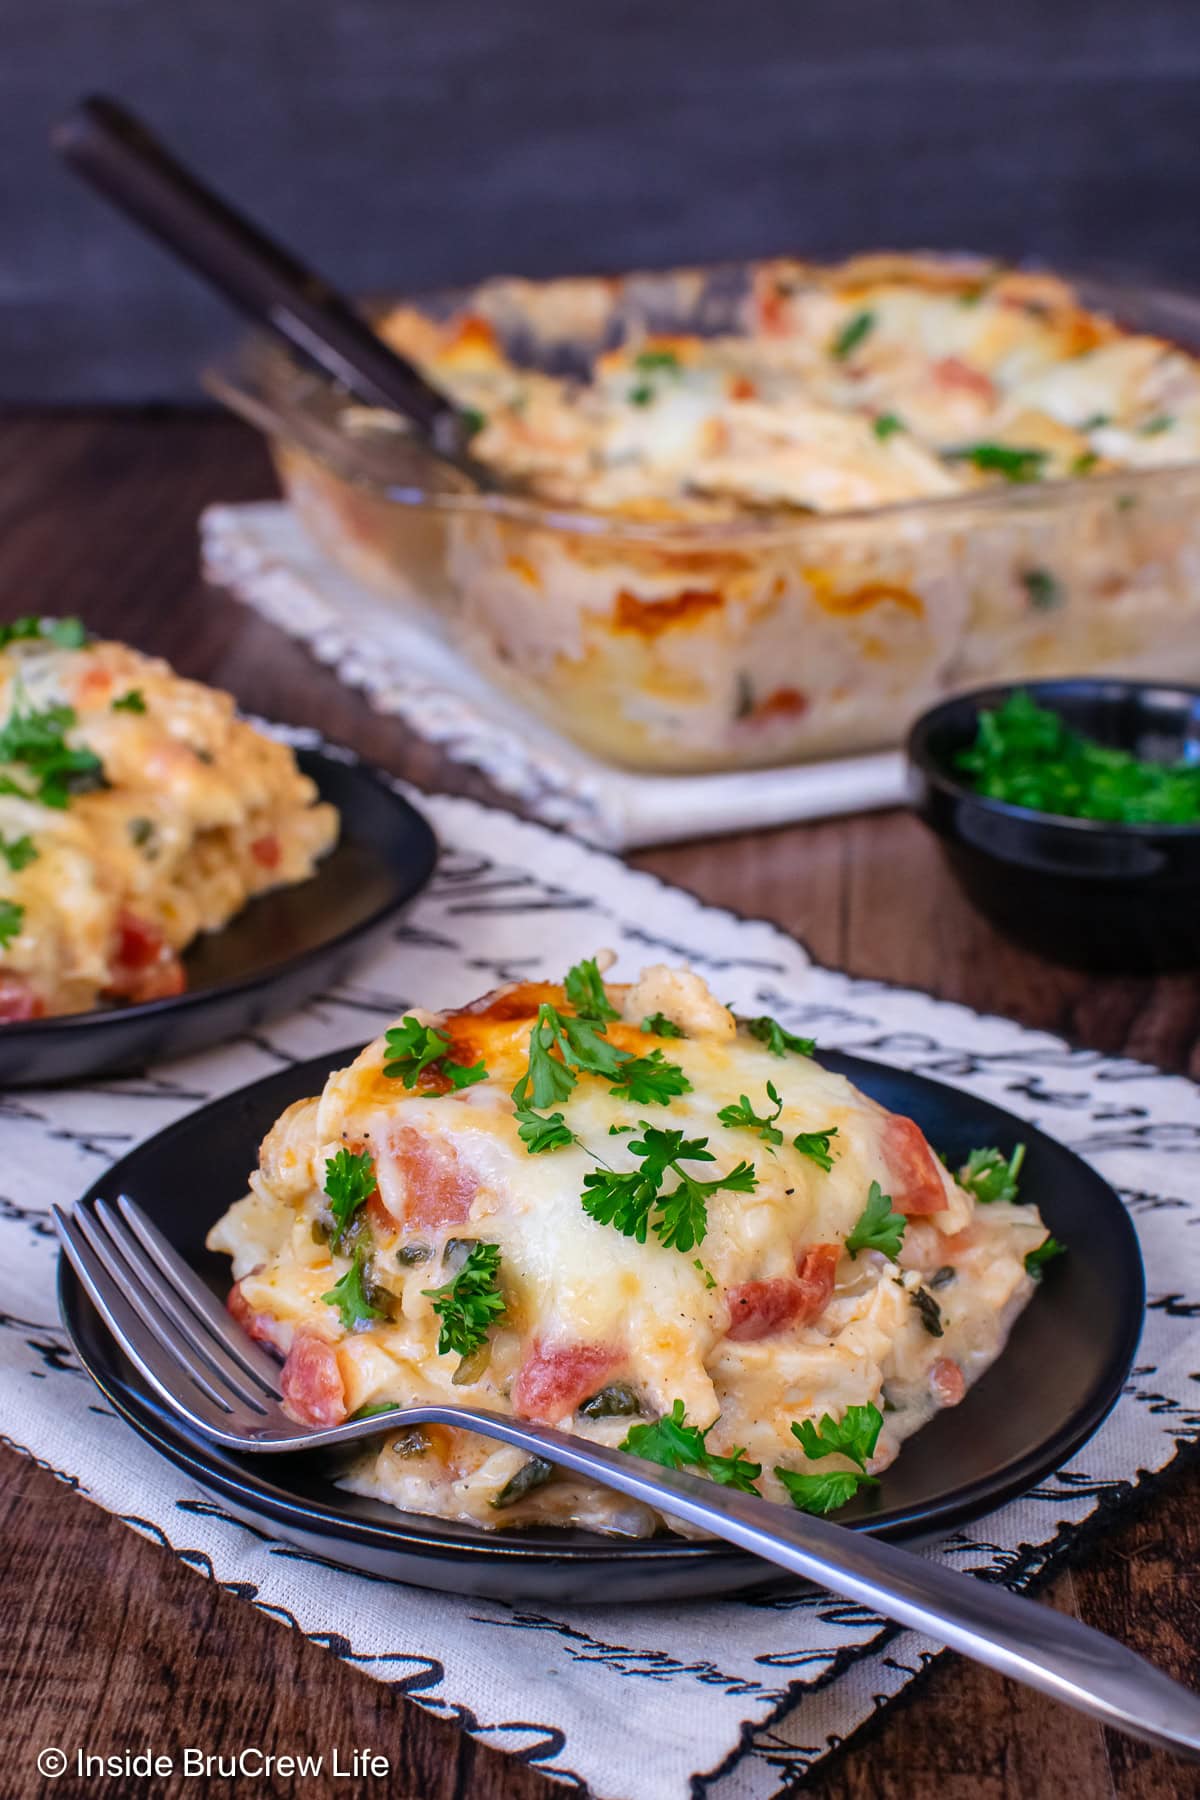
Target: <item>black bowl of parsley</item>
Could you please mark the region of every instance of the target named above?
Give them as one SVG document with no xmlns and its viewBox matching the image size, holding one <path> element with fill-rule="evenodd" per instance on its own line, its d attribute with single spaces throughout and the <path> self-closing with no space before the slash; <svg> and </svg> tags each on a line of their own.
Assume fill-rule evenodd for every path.
<svg viewBox="0 0 1200 1800">
<path fill-rule="evenodd" d="M 1006 935 L 1052 960 L 1078 967 L 1135 973 L 1200 967 L 1200 690 L 1114 679 L 1076 679 L 985 688 L 956 697 L 925 713 L 911 729 L 907 747 L 911 801 L 917 813 L 941 839 L 947 859 L 974 904 Z"/>
</svg>

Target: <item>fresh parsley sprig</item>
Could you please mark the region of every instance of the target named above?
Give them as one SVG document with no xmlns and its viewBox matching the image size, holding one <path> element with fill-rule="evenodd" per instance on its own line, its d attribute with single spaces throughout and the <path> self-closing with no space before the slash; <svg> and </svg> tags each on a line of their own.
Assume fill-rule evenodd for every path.
<svg viewBox="0 0 1200 1800">
<path fill-rule="evenodd" d="M 767 1098 L 774 1104 L 774 1111 L 764 1116 L 757 1115 L 746 1094 L 740 1095 L 738 1103 L 731 1103 L 718 1111 L 718 1119 L 725 1127 L 755 1130 L 762 1141 L 772 1146 L 782 1145 L 783 1135 L 775 1123 L 781 1114 L 783 1103 L 780 1094 L 769 1080 L 766 1085 Z"/>
<path fill-rule="evenodd" d="M 323 1190 L 330 1200 L 330 1209 L 335 1225 L 334 1241 L 341 1237 L 357 1211 L 376 1189 L 375 1173 L 370 1152 L 354 1153 L 343 1147 L 325 1162 Z"/>
<path fill-rule="evenodd" d="M 386 1077 L 401 1079 L 406 1089 L 413 1089 L 427 1068 L 447 1079 L 452 1089 L 459 1090 L 489 1078 L 483 1061 L 468 1067 L 449 1059 L 450 1041 L 431 1027 L 422 1025 L 415 1017 L 406 1014 L 399 1027 L 388 1028 L 383 1072 Z"/>
<path fill-rule="evenodd" d="M 456 1353 L 465 1358 L 474 1355 L 485 1343 L 491 1325 L 504 1317 L 505 1303 L 499 1280 L 501 1253 L 499 1245 L 487 1242 L 477 1242 L 451 1281 L 438 1288 L 421 1291 L 430 1298 L 440 1322 L 438 1354 Z"/>
<path fill-rule="evenodd" d="M 944 451 L 943 455 L 946 461 L 966 461 L 982 472 L 998 474 L 1012 483 L 1026 483 L 1039 480 L 1048 457 L 1047 450 L 1034 447 L 1019 447 L 991 442 L 983 442 Z"/>
<path fill-rule="evenodd" d="M 685 1172 L 683 1162 L 715 1162 L 706 1138 L 685 1139 L 682 1130 L 655 1128 L 643 1120 L 638 1123 L 642 1136 L 629 1142 L 629 1150 L 641 1166 L 629 1172 L 595 1169 L 585 1176 L 581 1203 L 590 1217 L 644 1243 L 651 1229 L 663 1245 L 687 1253 L 702 1242 L 707 1232 L 708 1197 L 719 1190 L 751 1192 L 758 1181 L 752 1165 L 744 1161 L 726 1174 L 705 1182 Z M 669 1171 L 677 1177 L 677 1186 L 664 1194 L 663 1184 Z"/>
<path fill-rule="evenodd" d="M 610 1090 L 614 1097 L 629 1100 L 637 1104 L 654 1104 L 669 1105 L 673 1097 L 692 1091 L 692 1083 L 682 1068 L 664 1057 L 661 1050 L 655 1049 L 646 1057 L 632 1058 L 622 1064 L 618 1078 Z"/>
<path fill-rule="evenodd" d="M 838 1127 L 832 1127 L 825 1130 L 797 1134 L 792 1141 L 797 1152 L 811 1160 L 827 1173 L 832 1169 L 834 1159 L 831 1149 L 832 1139 L 838 1135 Z"/>
<path fill-rule="evenodd" d="M 579 1017 L 597 1020 L 614 1020 L 621 1016 L 609 1000 L 595 959 L 583 959 L 569 970 L 564 980 L 564 988 L 568 1002 Z"/>
<path fill-rule="evenodd" d="M 15 642 L 45 640 L 61 648 L 73 649 L 82 647 L 87 642 L 87 633 L 82 621 L 76 617 L 57 619 L 32 616 L 22 616 L 0 627 L 0 650 Z"/>
<path fill-rule="evenodd" d="M 829 346 L 829 354 L 838 360 L 846 360 L 872 331 L 876 322 L 874 311 L 862 310 L 853 315 L 835 335 Z"/>
<path fill-rule="evenodd" d="M 387 1316 L 385 1308 L 376 1304 L 377 1290 L 368 1283 L 365 1273 L 366 1251 L 360 1248 L 356 1251 L 350 1266 L 330 1290 L 321 1296 L 324 1303 L 337 1307 L 343 1328 L 348 1331 L 363 1330 L 374 1320 Z"/>
<path fill-rule="evenodd" d="M 826 1412 L 816 1426 L 810 1418 L 792 1424 L 791 1430 L 811 1462 L 833 1454 L 842 1455 L 857 1466 L 853 1469 L 806 1474 L 778 1467 L 775 1471 L 797 1509 L 824 1515 L 843 1505 L 863 1487 L 877 1485 L 876 1478 L 867 1473 L 866 1464 L 875 1451 L 883 1420 L 882 1414 L 872 1402 L 862 1406 L 849 1406 L 839 1421 Z"/>
<path fill-rule="evenodd" d="M 868 1193 L 867 1203 L 846 1240 L 844 1247 L 853 1260 L 860 1251 L 871 1249 L 880 1251 L 893 1262 L 897 1259 L 907 1223 L 905 1216 L 892 1210 L 891 1196 L 884 1194 L 877 1181 L 872 1181 Z"/>
<path fill-rule="evenodd" d="M 677 1024 L 660 1011 L 643 1018 L 640 1029 L 645 1033 L 670 1038 L 681 1038 L 685 1035 Z"/>
<path fill-rule="evenodd" d="M 65 809 L 72 794 L 103 785 L 103 771 L 100 759 L 91 749 L 70 747 L 65 734 L 77 723 L 74 709 L 64 705 L 54 705 L 38 710 L 26 704 L 20 692 L 4 725 L 0 730 L 0 764 L 10 764 L 25 772 L 29 785 L 11 775 L 0 776 L 0 792 L 36 801 L 53 809 Z"/>
<path fill-rule="evenodd" d="M 580 1141 L 566 1124 L 563 1112 L 557 1111 L 547 1116 L 526 1107 L 518 1106 L 515 1115 L 518 1125 L 518 1134 L 529 1154 L 540 1154 L 567 1147 Z"/>
<path fill-rule="evenodd" d="M 727 1457 L 708 1451 L 706 1439 L 713 1426 L 703 1429 L 686 1424 L 684 1401 L 676 1398 L 669 1413 L 652 1423 L 632 1426 L 619 1449 L 671 1469 L 695 1468 L 717 1483 L 747 1493 L 759 1493 L 755 1483 L 761 1475 L 762 1465 L 748 1459 L 743 1448 L 737 1448 Z"/>
<path fill-rule="evenodd" d="M 28 834 L 6 840 L 0 833 L 0 854 L 12 872 L 19 872 L 35 860 L 39 853 L 31 838 Z"/>
<path fill-rule="evenodd" d="M 789 1052 L 811 1058 L 815 1050 L 815 1041 L 789 1032 L 768 1014 L 750 1019 L 740 1020 L 754 1037 L 765 1044 L 770 1053 L 782 1058 Z"/>
<path fill-rule="evenodd" d="M 111 710 L 115 712 L 125 712 L 141 715 L 146 713 L 147 707 L 143 693 L 138 688 L 132 688 L 119 697 L 112 699 Z"/>
<path fill-rule="evenodd" d="M 21 932 L 25 915 L 25 908 L 20 904 L 4 898 L 0 903 L 0 949 L 6 949 Z"/>
<path fill-rule="evenodd" d="M 1025 1270 L 1035 1280 L 1040 1280 L 1045 1264 L 1066 1253 L 1067 1246 L 1050 1234 L 1039 1246 L 1027 1253 L 1024 1259 Z"/>
<path fill-rule="evenodd" d="M 1000 1150 L 994 1147 L 978 1148 L 971 1151 L 956 1177 L 959 1185 L 983 1204 L 1017 1201 L 1018 1195 L 1018 1178 L 1026 1153 L 1025 1143 L 1018 1143 L 1007 1160 Z"/>
</svg>

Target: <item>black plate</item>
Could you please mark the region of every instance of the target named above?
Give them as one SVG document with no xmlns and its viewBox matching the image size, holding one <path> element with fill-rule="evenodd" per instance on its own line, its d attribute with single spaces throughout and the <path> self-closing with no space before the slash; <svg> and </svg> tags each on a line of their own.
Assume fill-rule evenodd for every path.
<svg viewBox="0 0 1200 1800">
<path fill-rule="evenodd" d="M 997 927 L 1025 947 L 1070 966 L 1135 973 L 1200 967 L 1200 827 L 1196 825 L 1126 824 L 1043 813 L 980 795 L 955 765 L 956 754 L 974 742 L 981 710 L 998 708 L 1020 688 L 1087 738 L 1152 762 L 1200 761 L 1200 690 L 1104 677 L 998 685 L 956 696 L 921 716 L 911 729 L 907 747 L 911 804 L 941 840 L 946 859 L 973 902 Z"/>
<path fill-rule="evenodd" d="M 843 1521 L 891 1537 L 948 1528 L 997 1506 L 1065 1462 L 1102 1422 L 1120 1392 L 1137 1345 L 1145 1299 L 1138 1241 L 1125 1209 L 1107 1182 L 1075 1155 L 998 1107 L 923 1077 L 845 1054 L 823 1053 L 820 1060 L 889 1108 L 915 1117 L 939 1150 L 961 1159 L 975 1145 L 1029 1146 L 1021 1188 L 1071 1252 L 1048 1266 L 1043 1285 L 1017 1323 L 1005 1353 L 958 1407 L 941 1413 L 908 1443 L 873 1495 L 838 1514 Z M 509 1599 L 620 1603 L 758 1589 L 788 1581 L 752 1557 L 719 1544 L 661 1538 L 634 1542 L 550 1528 L 494 1533 L 397 1510 L 333 1487 L 327 1455 L 241 1456 L 207 1445 L 169 1414 L 119 1352 L 65 1259 L 60 1257 L 59 1290 L 63 1321 L 81 1361 L 115 1407 L 142 1436 L 241 1519 L 329 1560 L 416 1585 Z M 222 1298 L 230 1285 L 228 1259 L 207 1252 L 203 1238 L 231 1201 L 242 1194 L 262 1136 L 288 1103 L 319 1091 L 329 1070 L 344 1065 L 355 1052 L 345 1050 L 285 1070 L 195 1112 L 137 1148 L 90 1189 L 87 1199 L 131 1194 Z"/>
<path fill-rule="evenodd" d="M 428 881 L 436 860 L 436 841 L 429 825 L 384 779 L 345 750 L 298 749 L 297 763 L 341 814 L 340 840 L 309 880 L 254 899 L 221 932 L 200 936 L 184 956 L 188 990 L 174 999 L 0 1026 L 0 1086 L 41 1085 L 127 1071 L 151 1062 L 194 1053 L 297 1006 L 338 979 Z"/>
</svg>

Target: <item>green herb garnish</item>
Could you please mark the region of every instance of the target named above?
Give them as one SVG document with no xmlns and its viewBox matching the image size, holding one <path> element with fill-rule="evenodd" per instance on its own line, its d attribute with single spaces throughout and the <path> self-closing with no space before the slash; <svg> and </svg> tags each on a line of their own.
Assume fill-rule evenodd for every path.
<svg viewBox="0 0 1200 1800">
<path fill-rule="evenodd" d="M 537 1154 L 549 1152 L 578 1142 L 576 1135 L 566 1126 L 564 1115 L 558 1111 L 546 1116 L 526 1107 L 518 1106 L 515 1115 L 518 1125 L 518 1134 L 528 1153 Z"/>
<path fill-rule="evenodd" d="M 838 360 L 843 360 L 849 357 L 871 332 L 876 322 L 875 314 L 868 309 L 857 313 L 843 326 L 830 343 L 830 354 Z"/>
<path fill-rule="evenodd" d="M 138 689 L 130 689 L 123 695 L 113 700 L 111 704 L 111 710 L 115 712 L 126 712 L 134 714 L 145 714 L 147 710 L 144 694 Z"/>
<path fill-rule="evenodd" d="M 1020 1142 L 1007 1160 L 999 1149 L 993 1147 L 973 1149 L 956 1176 L 959 1185 L 984 1204 L 1016 1201 L 1018 1197 L 1018 1178 L 1026 1153 L 1026 1146 Z"/>
<path fill-rule="evenodd" d="M 336 1226 L 335 1238 L 341 1236 L 358 1209 L 377 1188 L 371 1155 L 367 1152 L 353 1153 L 343 1147 L 325 1162 L 323 1189 L 330 1201 L 330 1210 Z"/>
<path fill-rule="evenodd" d="M 25 916 L 25 907 L 8 899 L 0 899 L 0 949 L 6 949 L 15 938 L 20 934 Z"/>
<path fill-rule="evenodd" d="M 364 1329 L 372 1321 L 386 1316 L 385 1308 L 375 1304 L 375 1290 L 368 1282 L 364 1274 L 365 1251 L 358 1249 L 350 1266 L 330 1290 L 321 1296 L 324 1303 L 337 1307 L 343 1328 L 348 1331 Z"/>
<path fill-rule="evenodd" d="M 789 1052 L 811 1058 L 815 1050 L 815 1040 L 799 1036 L 789 1032 L 770 1016 L 763 1015 L 756 1018 L 738 1021 L 745 1024 L 752 1036 L 764 1043 L 772 1054 L 782 1058 Z"/>
<path fill-rule="evenodd" d="M 809 1419 L 792 1423 L 791 1430 L 810 1460 L 819 1460 L 831 1454 L 842 1455 L 858 1466 L 852 1470 L 804 1474 L 776 1467 L 775 1473 L 787 1490 L 792 1502 L 798 1509 L 824 1515 L 843 1505 L 863 1487 L 877 1485 L 876 1478 L 867 1473 L 866 1464 L 875 1451 L 884 1416 L 873 1403 L 861 1406 L 848 1406 L 840 1421 L 825 1413 L 817 1426 Z"/>
<path fill-rule="evenodd" d="M 792 1141 L 795 1149 L 802 1155 L 813 1161 L 826 1172 L 832 1170 L 833 1158 L 830 1145 L 832 1138 L 838 1135 L 838 1128 L 833 1127 L 822 1131 L 798 1134 Z"/>
<path fill-rule="evenodd" d="M 676 1398 L 669 1413 L 653 1423 L 633 1426 L 619 1447 L 623 1451 L 675 1470 L 695 1468 L 717 1483 L 747 1493 L 758 1493 L 755 1483 L 761 1474 L 762 1466 L 749 1460 L 743 1448 L 737 1448 L 728 1456 L 717 1455 L 707 1449 L 706 1438 L 713 1427 L 702 1429 L 686 1424 L 684 1402 Z"/>
<path fill-rule="evenodd" d="M 751 1192 L 758 1182 L 752 1165 L 743 1161 L 727 1174 L 705 1182 L 688 1175 L 680 1165 L 684 1162 L 715 1162 L 706 1138 L 686 1139 L 681 1130 L 656 1128 L 640 1120 L 641 1138 L 629 1140 L 629 1152 L 641 1165 L 632 1171 L 593 1170 L 584 1177 L 583 1209 L 591 1217 L 644 1244 L 651 1228 L 664 1247 L 686 1252 L 701 1244 L 707 1232 L 707 1202 L 710 1195 L 720 1190 Z M 669 1171 L 678 1178 L 678 1185 L 665 1193 L 661 1189 Z"/>
<path fill-rule="evenodd" d="M 1175 424 L 1174 416 L 1167 414 L 1159 414 L 1152 418 L 1140 427 L 1140 435 L 1147 436 L 1154 436 L 1162 434 L 1171 428 Z"/>
<path fill-rule="evenodd" d="M 781 1114 L 783 1102 L 773 1084 L 768 1081 L 766 1088 L 768 1098 L 774 1105 L 774 1111 L 766 1116 L 757 1115 L 746 1095 L 741 1095 L 738 1102 L 729 1104 L 718 1112 L 718 1120 L 727 1127 L 754 1130 L 764 1142 L 770 1145 L 780 1145 L 783 1141 L 783 1134 L 774 1122 Z"/>
<path fill-rule="evenodd" d="M 26 771 L 30 786 L 11 776 L 0 777 L 0 792 L 17 795 L 56 809 L 65 809 L 72 794 L 103 785 L 103 772 L 100 760 L 90 749 L 72 749 L 66 742 L 65 733 L 77 723 L 74 710 L 66 705 L 53 705 L 39 711 L 22 704 L 19 697 L 0 732 L 0 763 L 13 765 Z"/>
<path fill-rule="evenodd" d="M 1026 590 L 1032 607 L 1039 611 L 1051 611 L 1061 605 L 1064 597 L 1062 585 L 1049 570 L 1042 568 L 1032 568 L 1021 572 L 1020 579 Z"/>
<path fill-rule="evenodd" d="M 955 757 L 955 766 L 969 776 L 976 791 L 994 800 L 1058 816 L 1107 820 L 1122 823 L 1192 824 L 1200 821 L 1200 766 L 1186 763 L 1168 764 L 1141 760 L 1127 751 L 1107 748 L 1075 732 L 1054 712 L 1039 705 L 1025 690 L 1018 690 L 998 709 L 980 711 L 975 742 Z"/>
<path fill-rule="evenodd" d="M 6 840 L 0 833 L 0 855 L 13 872 L 19 872 L 38 858 L 39 852 L 28 834 Z"/>
<path fill-rule="evenodd" d="M 0 650 L 15 642 L 42 640 L 52 642 L 58 647 L 71 649 L 83 647 L 88 637 L 82 621 L 75 617 L 57 619 L 23 616 L 0 626 Z"/>
<path fill-rule="evenodd" d="M 682 1038 L 684 1034 L 678 1025 L 660 1011 L 646 1017 L 641 1021 L 641 1030 L 646 1033 L 671 1038 Z"/>
<path fill-rule="evenodd" d="M 450 1041 L 431 1027 L 421 1025 L 415 1017 L 407 1014 L 399 1027 L 389 1028 L 386 1034 L 386 1046 L 383 1073 L 388 1078 L 401 1079 L 406 1089 L 413 1089 L 427 1068 L 444 1077 L 455 1091 L 489 1078 L 483 1061 L 469 1067 L 449 1060 Z"/>
<path fill-rule="evenodd" d="M 495 1243 L 476 1242 L 452 1281 L 436 1289 L 421 1291 L 432 1300 L 441 1325 L 437 1348 L 439 1354 L 455 1353 L 464 1357 L 473 1355 L 486 1341 L 490 1327 L 505 1315 L 505 1303 L 499 1281 L 501 1250 Z"/>
<path fill-rule="evenodd" d="M 951 461 L 968 461 L 981 472 L 996 473 L 1012 483 L 1025 483 L 1040 479 L 1048 456 L 1047 451 L 1037 448 L 1023 448 L 994 443 L 985 442 L 944 451 L 945 459 Z"/>
<path fill-rule="evenodd" d="M 1068 1247 L 1052 1235 L 1048 1235 L 1041 1245 L 1027 1253 L 1024 1259 L 1025 1270 L 1034 1280 L 1040 1280 L 1044 1266 L 1049 1262 L 1066 1253 Z"/>
<path fill-rule="evenodd" d="M 692 1085 L 683 1068 L 665 1058 L 660 1050 L 655 1049 L 646 1057 L 632 1058 L 622 1064 L 617 1080 L 610 1090 L 614 1097 L 627 1099 L 637 1104 L 654 1104 L 669 1105 L 673 1097 L 691 1091 Z"/>
<path fill-rule="evenodd" d="M 633 1060 L 631 1054 L 608 1043 L 604 1024 L 559 1012 L 556 1008 L 543 1002 L 530 1033 L 528 1067 L 511 1092 L 519 1108 L 530 1106 L 540 1110 L 571 1097 L 579 1072 L 593 1073 L 614 1081 L 620 1078 L 622 1065 Z"/>
<path fill-rule="evenodd" d="M 891 1196 L 884 1194 L 877 1181 L 871 1181 L 866 1206 L 846 1240 L 844 1247 L 853 1260 L 860 1251 L 871 1249 L 880 1251 L 893 1262 L 897 1259 L 906 1226 L 905 1216 L 892 1210 Z"/>
<path fill-rule="evenodd" d="M 565 976 L 564 987 L 567 1000 L 579 1017 L 595 1020 L 616 1020 L 620 1015 L 608 999 L 601 975 L 594 959 L 584 959 L 572 967 Z"/>
<path fill-rule="evenodd" d="M 881 441 L 885 441 L 895 434 L 907 430 L 903 420 L 895 413 L 887 412 L 876 417 L 873 421 L 872 428 L 875 436 Z"/>
</svg>

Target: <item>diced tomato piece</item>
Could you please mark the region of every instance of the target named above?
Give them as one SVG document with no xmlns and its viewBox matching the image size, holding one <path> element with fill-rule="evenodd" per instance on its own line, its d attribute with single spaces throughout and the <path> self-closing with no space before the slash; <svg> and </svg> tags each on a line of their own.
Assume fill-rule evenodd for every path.
<svg viewBox="0 0 1200 1800">
<path fill-rule="evenodd" d="M 254 1310 L 245 1298 L 240 1282 L 235 1282 L 229 1293 L 226 1304 L 231 1316 L 254 1341 L 267 1344 L 275 1349 L 279 1349 L 279 1323 L 272 1315 Z"/>
<path fill-rule="evenodd" d="M 24 978 L 15 974 L 0 975 L 0 1022 L 24 1022 L 41 1017 L 44 1013 L 44 1003 Z"/>
<path fill-rule="evenodd" d="M 821 1243 L 809 1247 L 797 1262 L 797 1275 L 804 1298 L 800 1322 L 806 1324 L 815 1321 L 824 1311 L 833 1293 L 837 1265 L 841 1254 L 841 1246 L 833 1243 Z"/>
<path fill-rule="evenodd" d="M 889 1175 L 889 1191 L 895 1208 L 907 1217 L 944 1212 L 948 1203 L 938 1164 L 921 1130 L 912 1120 L 900 1115 L 889 1114 L 883 1130 L 882 1148 Z"/>
<path fill-rule="evenodd" d="M 754 382 L 746 376 L 739 375 L 732 378 L 729 383 L 728 392 L 730 399 L 736 401 L 754 399 L 758 397 L 758 390 Z"/>
<path fill-rule="evenodd" d="M 930 1388 L 937 1405 L 942 1408 L 953 1406 L 961 1402 L 966 1392 L 966 1381 L 961 1367 L 950 1358 L 942 1358 L 933 1364 L 930 1371 Z"/>
<path fill-rule="evenodd" d="M 272 832 L 261 836 L 252 841 L 249 847 L 252 858 L 265 870 L 275 870 L 279 865 L 282 853 L 278 837 Z"/>
<path fill-rule="evenodd" d="M 974 394 L 987 405 L 994 404 L 996 397 L 996 390 L 992 381 L 983 371 L 974 368 L 956 356 L 947 356 L 935 362 L 931 368 L 935 382 L 944 389 Z"/>
<path fill-rule="evenodd" d="M 338 1425 L 346 1419 L 345 1393 L 335 1351 L 326 1341 L 308 1332 L 297 1332 L 281 1372 L 281 1389 L 286 1408 L 292 1416 L 303 1423 L 319 1426 Z"/>
<path fill-rule="evenodd" d="M 395 1219 L 402 1224 L 429 1228 L 466 1222 L 479 1187 L 478 1173 L 462 1160 L 453 1144 L 428 1138 L 410 1126 L 401 1126 L 390 1134 L 386 1156 L 377 1162 L 377 1173 L 384 1202 Z"/>
<path fill-rule="evenodd" d="M 726 1335 L 736 1341 L 754 1341 L 780 1331 L 798 1320 L 805 1302 L 805 1293 L 798 1282 L 783 1277 L 743 1283 L 728 1289 L 725 1296 L 730 1312 L 731 1322 Z"/>
<path fill-rule="evenodd" d="M 117 942 L 114 961 L 126 970 L 136 970 L 144 968 L 158 959 L 164 946 L 163 934 L 156 925 L 123 908 L 117 919 Z"/>
<path fill-rule="evenodd" d="M 513 1407 L 516 1415 L 553 1423 L 572 1413 L 581 1401 L 597 1390 L 625 1361 L 625 1353 L 615 1346 L 602 1344 L 546 1344 L 536 1338 L 519 1371 L 513 1393 Z"/>
<path fill-rule="evenodd" d="M 783 686 L 775 689 L 754 705 L 751 716 L 755 720 L 763 720 L 780 717 L 793 718 L 802 716 L 809 707 L 808 695 L 793 686 Z"/>
</svg>

